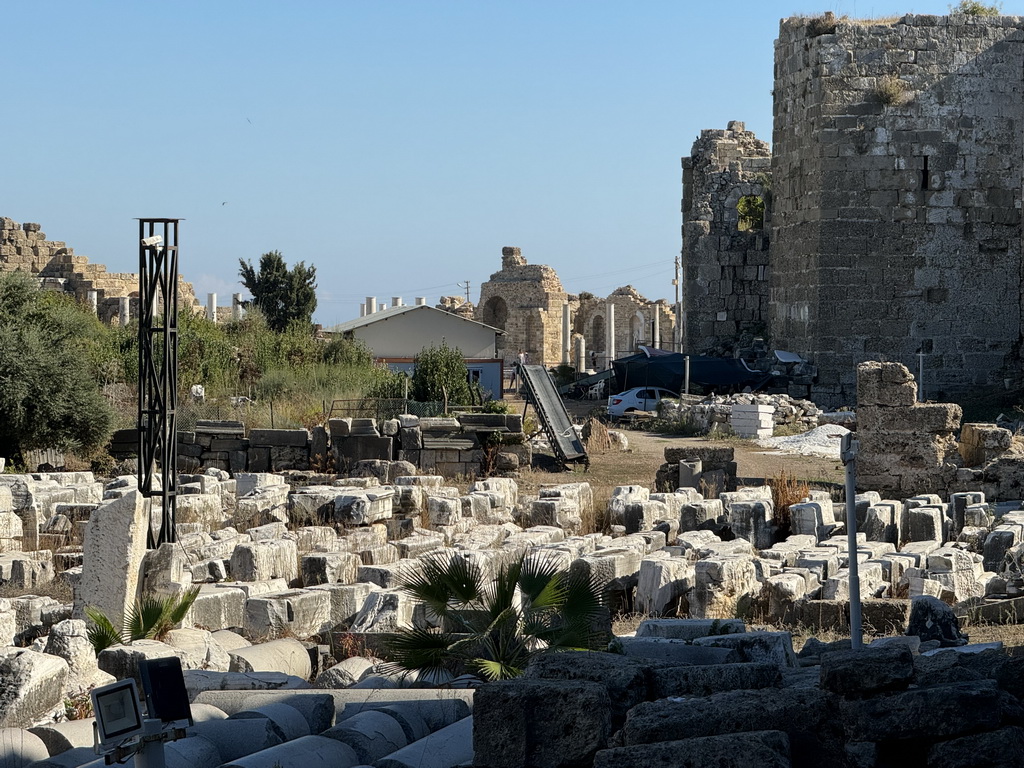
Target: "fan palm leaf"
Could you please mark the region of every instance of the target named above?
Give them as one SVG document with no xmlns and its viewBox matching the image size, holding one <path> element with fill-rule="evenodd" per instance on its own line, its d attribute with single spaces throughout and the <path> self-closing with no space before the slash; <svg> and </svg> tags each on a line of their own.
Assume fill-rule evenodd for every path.
<svg viewBox="0 0 1024 768">
<path fill-rule="evenodd" d="M 425 603 L 449 631 L 416 629 L 399 631 L 389 642 L 390 656 L 397 667 L 406 670 L 416 669 L 429 673 L 443 671 L 456 674 L 467 670 L 489 680 L 509 679 L 522 673 L 533 654 L 562 650 L 599 647 L 592 628 L 603 607 L 593 582 L 565 570 L 554 557 L 538 554 L 518 558 L 499 567 L 491 580 L 476 563 L 456 553 L 424 558 L 418 569 L 399 580 L 402 590 Z"/>
<path fill-rule="evenodd" d="M 422 559 L 419 568 L 403 574 L 399 582 L 402 589 L 423 602 L 439 617 L 447 617 L 453 610 L 477 603 L 481 599 L 484 590 L 481 570 L 476 564 L 456 554 L 445 556 L 429 556 Z"/>
<path fill-rule="evenodd" d="M 392 660 L 381 668 L 387 672 L 405 672 L 417 670 L 430 673 L 458 671 L 458 659 L 449 651 L 457 642 L 451 633 L 416 628 L 396 634 L 389 643 L 389 655 Z"/>
<path fill-rule="evenodd" d="M 125 633 L 130 641 L 152 638 L 166 609 L 167 598 L 160 598 L 149 595 L 145 595 L 130 607 L 125 619 Z"/>
<path fill-rule="evenodd" d="M 97 654 L 105 649 L 122 642 L 121 634 L 106 615 L 94 607 L 86 606 L 85 613 L 92 623 L 87 628 L 87 638 Z"/>
</svg>

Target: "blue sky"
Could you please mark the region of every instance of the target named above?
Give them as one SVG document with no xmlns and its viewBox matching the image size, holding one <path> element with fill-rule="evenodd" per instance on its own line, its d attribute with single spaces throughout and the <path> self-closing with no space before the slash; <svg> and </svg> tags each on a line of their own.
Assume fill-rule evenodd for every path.
<svg viewBox="0 0 1024 768">
<path fill-rule="evenodd" d="M 460 282 L 469 281 L 474 302 L 482 282 L 500 268 L 501 247 L 518 245 L 529 262 L 554 266 L 568 291 L 603 295 L 628 282 L 649 298 L 673 298 L 673 265 L 680 249 L 680 163 L 700 131 L 738 120 L 770 142 L 773 45 L 780 17 L 833 11 L 857 17 L 948 12 L 948 2 L 835 2 L 809 7 L 741 0 L 726 3 L 561 1 L 521 2 L 368 0 L 328 2 L 37 2 L 7 3 L 0 60 L 6 86 L 0 132 L 5 150 L 0 179 L 0 215 L 40 223 L 47 234 L 116 272 L 137 270 L 136 216 L 182 217 L 180 269 L 201 296 L 216 290 L 223 305 L 238 286 L 238 260 L 280 249 L 288 262 L 315 263 L 319 281 L 317 321 L 330 325 L 357 317 L 362 299 L 464 294 Z M 1020 3 L 1003 3 L 1004 13 L 1021 13 Z"/>
</svg>

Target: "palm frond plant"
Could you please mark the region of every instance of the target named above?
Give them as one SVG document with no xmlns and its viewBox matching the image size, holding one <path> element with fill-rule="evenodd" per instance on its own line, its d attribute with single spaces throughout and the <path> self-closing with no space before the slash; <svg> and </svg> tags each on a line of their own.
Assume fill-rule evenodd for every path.
<svg viewBox="0 0 1024 768">
<path fill-rule="evenodd" d="M 492 578 L 476 563 L 456 551 L 424 558 L 418 568 L 407 571 L 400 579 L 400 589 L 424 603 L 440 627 L 401 630 L 389 641 L 390 672 L 418 672 L 422 677 L 440 679 L 469 672 L 488 680 L 504 680 L 520 675 L 533 655 L 568 650 L 594 650 L 605 647 L 606 638 L 594 628 L 603 612 L 599 591 L 590 579 L 565 571 L 554 557 L 533 554 L 500 566 Z"/>
<path fill-rule="evenodd" d="M 121 643 L 127 643 L 143 639 L 161 640 L 172 629 L 183 620 L 199 594 L 200 588 L 195 586 L 180 594 L 168 596 L 145 595 L 134 603 L 122 619 L 120 629 L 116 628 L 112 620 L 96 608 L 89 606 L 84 610 L 91 623 L 87 629 L 87 636 L 97 654 L 106 648 Z"/>
</svg>

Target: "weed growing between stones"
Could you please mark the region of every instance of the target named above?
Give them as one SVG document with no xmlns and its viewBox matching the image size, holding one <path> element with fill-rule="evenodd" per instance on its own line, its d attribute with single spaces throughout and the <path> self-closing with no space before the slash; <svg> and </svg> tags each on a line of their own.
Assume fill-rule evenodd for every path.
<svg viewBox="0 0 1024 768">
<path fill-rule="evenodd" d="M 337 662 L 354 657 L 361 657 L 368 658 L 376 656 L 375 652 L 367 646 L 364 635 L 345 632 L 328 633 L 327 638 L 331 651 L 331 655 Z"/>
<path fill-rule="evenodd" d="M 874 92 L 879 101 L 886 106 L 899 106 L 906 103 L 909 99 L 910 95 L 907 83 L 903 80 L 896 76 L 889 75 L 877 79 Z"/>
<path fill-rule="evenodd" d="M 90 718 L 94 715 L 90 692 L 93 686 L 87 690 L 64 699 L 64 715 L 66 720 L 81 720 Z"/>
</svg>

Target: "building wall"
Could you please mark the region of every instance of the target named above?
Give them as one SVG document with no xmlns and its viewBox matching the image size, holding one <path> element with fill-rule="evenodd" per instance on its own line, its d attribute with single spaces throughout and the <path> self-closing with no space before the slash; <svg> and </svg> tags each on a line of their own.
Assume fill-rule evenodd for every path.
<svg viewBox="0 0 1024 768">
<path fill-rule="evenodd" d="M 776 45 L 770 306 L 771 332 L 775 346 L 810 356 L 820 369 L 814 396 L 824 401 L 853 403 L 857 362 L 871 359 L 901 362 L 916 370 L 918 349 L 925 353 L 925 392 L 938 399 L 1002 378 L 1015 355 L 1021 332 L 1021 209 L 1024 54 L 1024 17 L 907 16 L 894 23 L 873 25 L 798 18 L 783 20 Z"/>
<path fill-rule="evenodd" d="M 423 348 L 439 345 L 443 339 L 449 347 L 458 348 L 465 358 L 483 358 L 490 359 L 496 357 L 496 332 L 459 318 L 459 316 L 424 306 L 388 317 L 384 316 L 372 323 L 355 329 L 351 333 L 355 338 L 366 343 L 376 358 L 414 358 Z"/>
<path fill-rule="evenodd" d="M 757 138 L 740 122 L 730 122 L 726 130 L 704 130 L 694 144 L 689 157 L 683 158 L 683 328 L 684 350 L 694 353 L 717 351 L 744 333 L 764 333 L 769 280 L 769 240 L 764 227 L 741 230 L 738 206 L 743 197 L 765 198 L 770 177 L 771 151 L 767 143 Z"/>
</svg>

